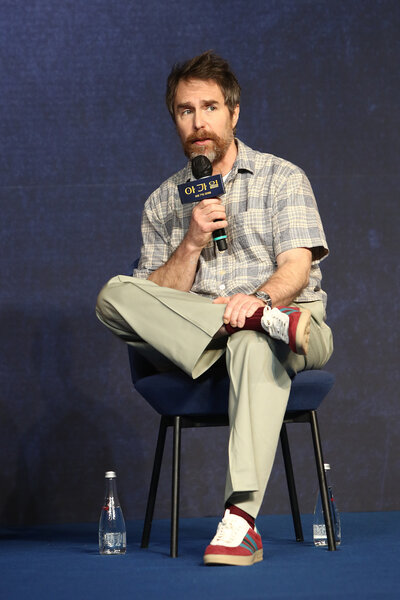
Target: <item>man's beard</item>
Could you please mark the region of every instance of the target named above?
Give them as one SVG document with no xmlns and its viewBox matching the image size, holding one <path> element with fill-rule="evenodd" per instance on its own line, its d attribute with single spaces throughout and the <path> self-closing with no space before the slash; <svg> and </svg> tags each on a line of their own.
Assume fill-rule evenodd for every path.
<svg viewBox="0 0 400 600">
<path fill-rule="evenodd" d="M 234 138 L 232 130 L 230 130 L 226 137 L 222 138 L 213 133 L 209 133 L 193 134 L 186 139 L 183 145 L 184 152 L 187 158 L 192 159 L 199 155 L 204 155 L 209 159 L 211 163 L 219 162 L 226 154 Z M 203 146 L 193 143 L 202 139 L 210 141 L 212 142 Z"/>
</svg>

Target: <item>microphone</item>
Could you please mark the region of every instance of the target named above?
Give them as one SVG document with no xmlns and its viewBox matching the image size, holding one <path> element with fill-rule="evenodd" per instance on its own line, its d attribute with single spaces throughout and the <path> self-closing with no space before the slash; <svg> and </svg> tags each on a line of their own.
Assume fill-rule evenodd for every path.
<svg viewBox="0 0 400 600">
<path fill-rule="evenodd" d="M 211 176 L 212 174 L 212 165 L 210 161 L 205 155 L 199 155 L 192 159 L 191 168 L 192 166 L 192 172 L 195 178 L 198 179 Z M 226 234 L 225 229 L 221 228 L 222 229 L 215 230 L 212 235 L 213 239 L 216 243 L 219 251 L 223 251 L 227 249 Z"/>
</svg>

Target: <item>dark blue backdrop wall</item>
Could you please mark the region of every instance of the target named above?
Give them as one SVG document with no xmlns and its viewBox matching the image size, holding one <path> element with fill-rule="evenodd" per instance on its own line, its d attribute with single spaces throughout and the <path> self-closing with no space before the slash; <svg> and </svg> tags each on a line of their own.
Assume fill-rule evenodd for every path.
<svg viewBox="0 0 400 600">
<path fill-rule="evenodd" d="M 398 285 L 395 243 L 398 191 L 399 2 L 372 0 L 282 0 L 195 2 L 144 0 L 2 0 L 0 4 L 1 274 L 1 337 L 0 452 L 2 471 L 0 519 L 4 524 L 96 520 L 102 502 L 104 469 L 117 468 L 126 517 L 142 517 L 156 436 L 157 417 L 131 388 L 126 348 L 97 322 L 93 311 L 98 290 L 109 277 L 125 269 L 140 249 L 140 215 L 145 198 L 163 179 L 183 166 L 185 161 L 164 103 L 165 80 L 172 64 L 211 47 L 229 60 L 244 89 L 238 136 L 256 149 L 277 154 L 301 166 L 312 180 L 332 253 L 324 264 L 324 286 L 329 295 L 328 317 L 335 334 L 336 351 L 328 366 L 337 378 L 336 388 L 320 412 L 326 459 L 332 462 L 339 504 L 347 511 L 399 509 L 398 350 Z M 224 484 L 226 431 L 184 432 L 184 449 L 182 515 L 220 514 Z M 312 511 L 315 483 L 308 434 L 292 431 L 302 511 Z M 279 452 L 262 512 L 289 511 Z M 169 505 L 168 471 L 163 474 L 157 516 L 166 516 Z M 212 445 L 214 463 L 208 463 Z"/>
</svg>

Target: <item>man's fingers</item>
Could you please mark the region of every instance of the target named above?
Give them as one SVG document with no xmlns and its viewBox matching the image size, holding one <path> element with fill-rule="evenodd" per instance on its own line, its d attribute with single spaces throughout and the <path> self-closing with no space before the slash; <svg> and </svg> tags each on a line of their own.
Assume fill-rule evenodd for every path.
<svg viewBox="0 0 400 600">
<path fill-rule="evenodd" d="M 213 303 L 218 304 L 226 304 L 226 308 L 224 313 L 223 320 L 225 324 L 229 324 L 233 327 L 237 327 L 242 328 L 245 324 L 246 319 L 253 316 L 257 309 L 264 306 L 263 302 L 252 295 L 241 294 L 237 294 L 230 297 L 218 297 L 213 300 Z"/>
<path fill-rule="evenodd" d="M 246 319 L 254 315 L 255 312 L 259 306 L 259 305 L 256 298 L 255 301 L 250 300 L 250 304 L 242 305 L 242 306 L 239 311 L 237 317 L 237 327 L 241 328 L 245 325 Z"/>
<path fill-rule="evenodd" d="M 229 302 L 227 305 L 224 315 L 224 323 L 226 324 L 230 323 L 234 327 L 238 327 L 237 319 L 239 311 L 243 303 L 243 296 L 244 298 L 248 297 L 241 294 L 237 294 L 229 298 Z"/>
<path fill-rule="evenodd" d="M 207 199 L 200 202 L 193 208 L 192 217 L 203 232 L 208 233 L 212 232 L 219 228 L 223 228 L 227 227 L 226 215 L 225 208 L 222 204 L 220 199 Z"/>
<path fill-rule="evenodd" d="M 251 295 L 239 294 L 231 297 L 231 302 L 228 304 L 224 314 L 224 324 L 230 323 L 231 327 L 237 327 L 242 328 L 245 324 L 246 318 L 253 316 L 257 309 L 264 304 L 259 300 Z"/>
</svg>

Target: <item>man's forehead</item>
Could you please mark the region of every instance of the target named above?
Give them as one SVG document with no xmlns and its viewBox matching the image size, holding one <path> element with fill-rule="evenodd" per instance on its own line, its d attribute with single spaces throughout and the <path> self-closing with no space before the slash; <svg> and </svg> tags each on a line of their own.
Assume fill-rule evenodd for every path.
<svg viewBox="0 0 400 600">
<path fill-rule="evenodd" d="M 208 100 L 213 99 L 216 101 L 224 102 L 224 96 L 218 83 L 212 79 L 202 80 L 204 79 L 181 79 L 178 84 L 175 96 L 175 103 L 188 102 L 192 99 L 203 99 Z"/>
</svg>

